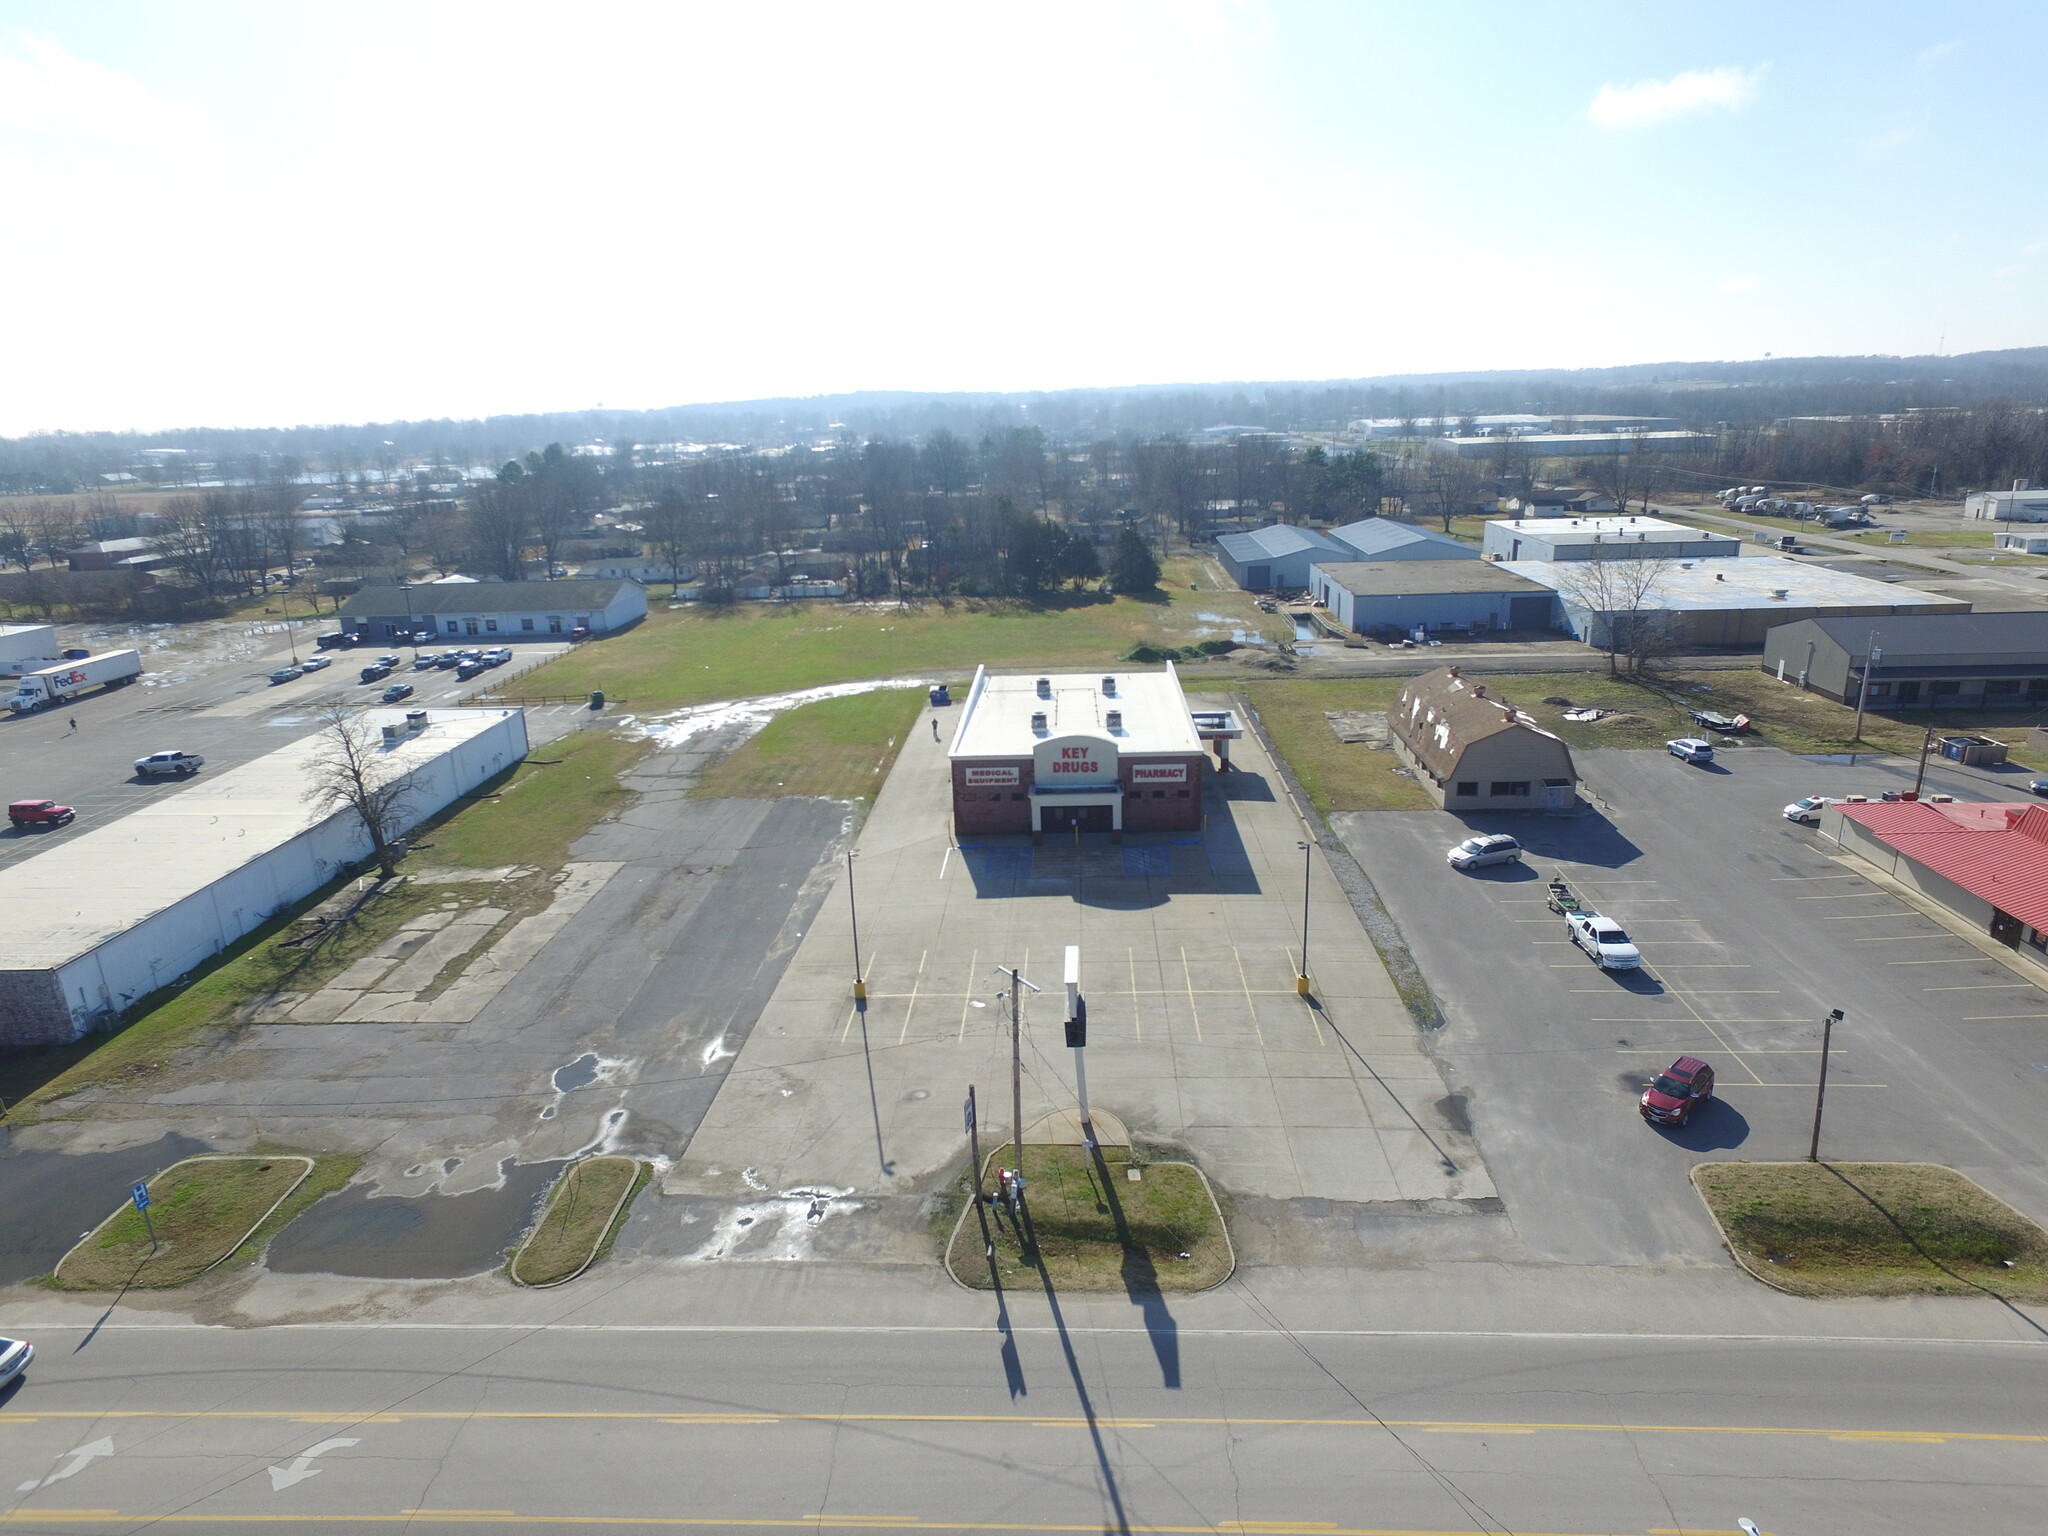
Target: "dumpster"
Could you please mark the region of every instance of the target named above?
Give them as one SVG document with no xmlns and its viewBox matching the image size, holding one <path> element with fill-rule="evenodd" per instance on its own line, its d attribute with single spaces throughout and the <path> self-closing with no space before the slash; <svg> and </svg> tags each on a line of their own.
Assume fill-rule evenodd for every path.
<svg viewBox="0 0 2048 1536">
<path fill-rule="evenodd" d="M 929 690 L 929 702 L 933 707 L 950 705 L 950 696 L 948 684 L 941 683 L 934 686 Z"/>
<path fill-rule="evenodd" d="M 1942 755 L 1951 760 L 1973 766 L 1998 764 L 2006 760 L 2008 752 L 2006 745 L 1997 739 L 1971 735 L 1955 735 L 1941 738 Z"/>
<path fill-rule="evenodd" d="M 602 710 L 605 702 L 605 696 L 602 690 L 592 690 L 589 697 L 589 708 L 593 710 Z"/>
</svg>

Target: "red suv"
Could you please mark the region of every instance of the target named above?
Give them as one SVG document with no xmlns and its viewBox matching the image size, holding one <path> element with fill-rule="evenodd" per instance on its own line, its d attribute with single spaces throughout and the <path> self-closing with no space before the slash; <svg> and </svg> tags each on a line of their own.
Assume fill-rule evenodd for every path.
<svg viewBox="0 0 2048 1536">
<path fill-rule="evenodd" d="M 1702 1060 L 1688 1056 L 1679 1058 L 1644 1091 L 1639 1102 L 1640 1112 L 1645 1120 L 1658 1125 L 1685 1126 L 1700 1103 L 1712 1096 L 1714 1085 L 1713 1068 Z"/>
<path fill-rule="evenodd" d="M 33 825 L 62 826 L 73 820 L 76 814 L 73 808 L 61 805 L 51 800 L 26 799 L 11 803 L 8 808 L 9 820 L 17 830 Z"/>
</svg>

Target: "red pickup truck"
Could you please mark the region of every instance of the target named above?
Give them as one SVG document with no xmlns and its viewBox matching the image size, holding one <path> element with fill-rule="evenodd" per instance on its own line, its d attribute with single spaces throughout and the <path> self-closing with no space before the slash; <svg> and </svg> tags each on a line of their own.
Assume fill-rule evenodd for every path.
<svg viewBox="0 0 2048 1536">
<path fill-rule="evenodd" d="M 74 809 L 46 799 L 23 799 L 8 805 L 8 818 L 17 831 L 30 826 L 62 826 L 72 821 L 76 814 Z"/>
</svg>

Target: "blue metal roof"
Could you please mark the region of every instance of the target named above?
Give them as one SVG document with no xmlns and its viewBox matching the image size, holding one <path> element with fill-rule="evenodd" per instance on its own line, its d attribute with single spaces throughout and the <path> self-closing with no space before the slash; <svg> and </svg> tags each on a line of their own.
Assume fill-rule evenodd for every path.
<svg viewBox="0 0 2048 1536">
<path fill-rule="evenodd" d="M 1358 552 L 1359 558 L 1369 561 L 1392 550 L 1411 548 L 1419 543 L 1440 546 L 1431 558 L 1479 558 L 1479 551 L 1470 545 L 1442 533 L 1382 518 L 1369 518 L 1332 530 L 1331 537 Z"/>
<path fill-rule="evenodd" d="M 1218 548 L 1240 564 L 1278 558 L 1307 550 L 1322 555 L 1349 555 L 1346 549 L 1321 533 L 1290 525 L 1276 524 L 1245 532 L 1220 535 L 1217 540 Z"/>
</svg>

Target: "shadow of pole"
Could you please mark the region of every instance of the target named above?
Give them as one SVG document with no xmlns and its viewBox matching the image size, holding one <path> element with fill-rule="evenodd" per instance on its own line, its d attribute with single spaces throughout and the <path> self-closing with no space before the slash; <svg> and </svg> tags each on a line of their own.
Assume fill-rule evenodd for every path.
<svg viewBox="0 0 2048 1536">
<path fill-rule="evenodd" d="M 112 1315 L 148 1260 L 147 1254 L 137 1264 L 105 1311 L 74 1348 L 74 1355 L 80 1352 L 96 1338 L 97 1334 Z"/>
<path fill-rule="evenodd" d="M 1105 1494 L 1111 1506 L 1113 1524 L 1105 1523 L 1105 1531 L 1113 1530 L 1127 1536 L 1131 1529 L 1115 1470 L 1108 1455 L 1101 1428 L 1049 1273 L 1041 1260 L 1037 1267 L 1062 1350 L 1090 1436 Z M 1030 1225 L 1028 1206 L 1020 1202 L 1025 1227 Z"/>
<path fill-rule="evenodd" d="M 860 1021 L 864 1065 L 866 1071 L 879 1168 L 885 1177 L 894 1177 L 893 1164 L 886 1156 L 866 1018 L 866 998 L 856 999 L 855 1007 Z"/>
<path fill-rule="evenodd" d="M 1318 998 L 1308 997 L 1305 1004 L 1316 1013 L 1349 1053 L 1370 1075 L 1435 1152 L 1446 1174 L 1456 1175 L 1459 1170 L 1457 1164 L 1384 1079 L 1337 1025 Z"/>
<path fill-rule="evenodd" d="M 1122 1251 L 1121 1275 L 1130 1303 L 1139 1308 L 1162 1375 L 1162 1385 L 1169 1390 L 1180 1390 L 1181 1382 L 1177 1324 L 1166 1304 L 1150 1254 L 1134 1240 L 1100 1146 L 1091 1142 L 1088 1148 L 1105 1205 L 1109 1208 Z"/>
</svg>

